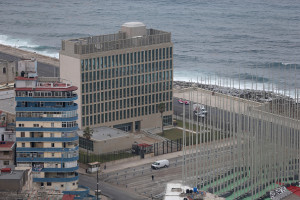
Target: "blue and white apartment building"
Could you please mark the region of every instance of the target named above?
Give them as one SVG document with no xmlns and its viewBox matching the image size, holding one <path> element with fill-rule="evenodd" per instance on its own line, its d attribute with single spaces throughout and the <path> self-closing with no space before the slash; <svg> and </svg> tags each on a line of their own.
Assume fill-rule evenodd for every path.
<svg viewBox="0 0 300 200">
<path fill-rule="evenodd" d="M 18 67 L 18 75 L 15 82 L 16 118 L 16 140 L 17 144 L 16 151 L 16 156 L 17 166 L 32 167 L 34 187 L 60 191 L 66 194 L 71 194 L 75 195 L 79 198 L 87 195 L 89 191 L 88 188 L 83 188 L 78 186 L 78 181 L 79 177 L 77 172 L 78 168 L 77 159 L 78 161 L 78 147 L 77 143 L 78 137 L 77 132 L 78 128 L 77 121 L 78 117 L 77 112 L 78 106 L 74 101 L 78 98 L 76 93 L 77 87 L 56 77 L 55 78 L 45 77 L 38 77 L 37 72 L 37 63 L 35 59 L 19 60 Z"/>
</svg>

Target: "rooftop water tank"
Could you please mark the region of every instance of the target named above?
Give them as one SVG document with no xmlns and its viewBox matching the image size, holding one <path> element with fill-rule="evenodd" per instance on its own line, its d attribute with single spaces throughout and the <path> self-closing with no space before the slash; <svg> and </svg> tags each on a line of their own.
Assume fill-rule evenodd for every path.
<svg viewBox="0 0 300 200">
<path fill-rule="evenodd" d="M 124 23 L 121 28 L 121 32 L 125 32 L 126 33 L 126 37 L 129 38 L 141 36 L 143 36 L 147 34 L 146 26 L 141 22 L 126 22 L 128 23 Z"/>
</svg>

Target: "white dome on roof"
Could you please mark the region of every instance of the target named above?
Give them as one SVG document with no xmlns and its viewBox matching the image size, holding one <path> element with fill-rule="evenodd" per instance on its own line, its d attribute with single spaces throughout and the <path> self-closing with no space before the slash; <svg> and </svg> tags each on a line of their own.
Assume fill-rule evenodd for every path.
<svg viewBox="0 0 300 200">
<path fill-rule="evenodd" d="M 121 26 L 130 27 L 139 27 L 144 26 L 146 25 L 141 22 L 127 22 L 125 23 Z"/>
</svg>

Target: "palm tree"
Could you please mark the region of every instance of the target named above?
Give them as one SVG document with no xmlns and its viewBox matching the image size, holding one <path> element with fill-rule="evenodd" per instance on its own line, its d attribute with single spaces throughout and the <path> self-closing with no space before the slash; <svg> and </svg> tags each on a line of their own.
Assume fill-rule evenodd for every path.
<svg viewBox="0 0 300 200">
<path fill-rule="evenodd" d="M 93 134 L 93 129 L 89 128 L 91 127 L 86 127 L 83 132 L 83 134 L 84 132 L 83 137 L 85 137 L 86 141 L 86 145 L 87 155 L 87 164 L 88 162 L 88 142 L 91 138 Z"/>
<path fill-rule="evenodd" d="M 165 103 L 160 103 L 158 107 L 160 114 L 161 112 L 162 126 L 162 135 L 164 135 L 163 122 L 163 113 L 165 110 Z"/>
</svg>

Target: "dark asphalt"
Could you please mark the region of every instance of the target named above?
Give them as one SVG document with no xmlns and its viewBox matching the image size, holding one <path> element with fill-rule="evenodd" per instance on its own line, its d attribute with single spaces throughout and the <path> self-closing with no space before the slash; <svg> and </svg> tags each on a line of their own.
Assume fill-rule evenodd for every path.
<svg viewBox="0 0 300 200">
<path fill-rule="evenodd" d="M 59 77 L 59 68 L 52 65 L 40 62 L 38 62 L 37 65 L 38 71 L 38 75 L 42 77 Z M 15 56 L 1 52 L 0 53 L 0 59 L 6 60 L 9 61 L 17 61 L 21 60 L 21 57 Z"/>
<path fill-rule="evenodd" d="M 120 200 L 124 199 L 129 200 L 143 200 L 148 198 L 142 197 L 134 193 L 132 193 L 128 191 L 124 191 L 124 190 L 120 188 L 106 183 L 102 181 L 99 181 L 99 189 L 100 189 L 102 194 L 108 197 L 113 200 Z M 79 183 L 81 185 L 83 185 L 90 188 L 91 191 L 96 190 L 97 185 L 96 183 L 96 179 L 95 177 L 87 176 L 89 175 L 80 174 Z"/>
</svg>

